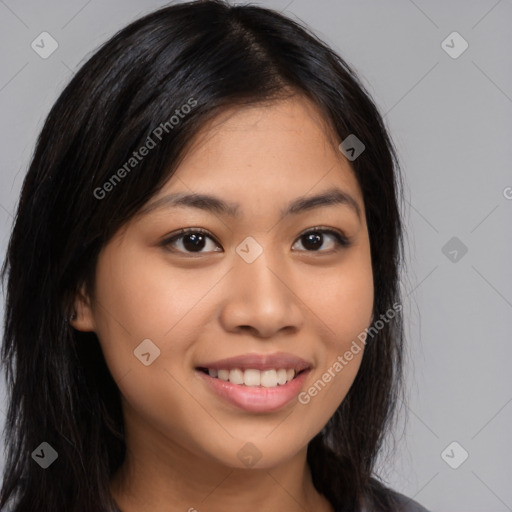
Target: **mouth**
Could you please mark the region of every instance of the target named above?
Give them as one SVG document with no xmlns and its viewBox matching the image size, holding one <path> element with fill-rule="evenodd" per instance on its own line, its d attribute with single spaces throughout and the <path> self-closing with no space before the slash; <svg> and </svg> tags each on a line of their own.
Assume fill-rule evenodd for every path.
<svg viewBox="0 0 512 512">
<path fill-rule="evenodd" d="M 289 354 L 278 353 L 271 355 L 249 354 L 213 362 L 203 363 L 195 368 L 197 374 L 206 385 L 208 390 L 218 397 L 239 409 L 249 412 L 258 412 L 263 413 L 277 411 L 290 403 L 299 394 L 312 367 L 307 361 Z"/>
<path fill-rule="evenodd" d="M 210 376 L 209 377 L 241 386 L 252 387 L 274 388 L 279 386 L 283 386 L 295 379 L 308 369 L 302 369 L 286 368 L 259 370 L 255 368 L 242 369 L 242 368 L 227 369 L 205 368 L 200 367 L 196 369 Z"/>
</svg>

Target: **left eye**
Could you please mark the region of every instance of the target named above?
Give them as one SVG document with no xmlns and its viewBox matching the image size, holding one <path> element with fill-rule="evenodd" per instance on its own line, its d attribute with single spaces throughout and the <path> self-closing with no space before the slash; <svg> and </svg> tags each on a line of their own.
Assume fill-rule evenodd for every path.
<svg viewBox="0 0 512 512">
<path fill-rule="evenodd" d="M 223 252 L 219 245 L 211 235 L 207 231 L 200 229 L 188 228 L 182 230 L 163 241 L 161 245 L 168 248 L 174 252 L 191 253 L 214 252 Z M 301 241 L 307 252 L 330 252 L 349 245 L 349 240 L 339 232 L 331 229 L 319 228 L 314 228 L 302 234 L 293 245 L 292 248 L 296 246 Z M 330 246 L 327 250 L 318 251 L 324 244 L 326 236 L 332 240 Z M 217 249 L 203 251 L 208 245 L 208 240 Z"/>
<path fill-rule="evenodd" d="M 320 228 L 315 228 L 303 234 L 299 237 L 298 241 L 304 239 L 303 245 L 314 250 L 309 252 L 330 252 L 340 248 L 349 246 L 349 241 L 345 236 L 338 232 L 330 229 Z M 331 244 L 330 251 L 317 251 L 317 249 L 323 245 L 326 235 L 334 240 Z"/>
</svg>

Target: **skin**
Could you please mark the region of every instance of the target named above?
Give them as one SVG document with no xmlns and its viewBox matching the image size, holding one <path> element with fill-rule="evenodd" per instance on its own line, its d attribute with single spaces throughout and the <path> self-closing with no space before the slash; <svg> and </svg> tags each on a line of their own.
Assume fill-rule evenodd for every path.
<svg viewBox="0 0 512 512">
<path fill-rule="evenodd" d="M 111 492 L 122 511 L 222 511 L 249 510 L 332 511 L 330 503 L 315 490 L 306 460 L 307 443 L 321 430 L 346 395 L 358 371 L 363 349 L 306 405 L 293 401 L 275 413 L 250 413 L 229 404 L 211 390 L 194 370 L 199 363 L 250 353 L 269 354 L 286 351 L 310 362 L 312 366 L 302 390 L 307 391 L 372 322 L 373 280 L 363 198 L 350 164 L 336 147 L 339 142 L 314 105 L 299 95 L 290 99 L 225 111 L 200 131 L 177 170 L 149 205 L 172 192 L 203 192 L 240 204 L 240 219 L 191 207 L 156 207 L 134 217 L 105 245 L 98 259 L 94 298 L 85 292 L 77 297 L 75 329 L 96 332 L 109 368 L 121 391 L 126 430 L 127 460 L 111 480 Z M 346 204 L 324 205 L 279 220 L 280 211 L 297 197 L 317 194 L 335 186 L 351 195 L 360 209 L 360 216 Z M 212 235 L 196 253 L 185 247 L 183 237 L 164 248 L 161 242 L 184 227 L 205 229 Z M 349 247 L 338 246 L 328 233 L 311 250 L 303 233 L 317 226 L 341 231 L 352 241 Z M 264 251 L 252 264 L 241 258 L 234 249 L 248 236 L 252 236 Z M 132 353 L 148 337 L 161 351 L 150 366 L 143 365 Z M 245 466 L 236 454 L 248 441 L 256 446 L 262 458 L 252 467 Z"/>
</svg>

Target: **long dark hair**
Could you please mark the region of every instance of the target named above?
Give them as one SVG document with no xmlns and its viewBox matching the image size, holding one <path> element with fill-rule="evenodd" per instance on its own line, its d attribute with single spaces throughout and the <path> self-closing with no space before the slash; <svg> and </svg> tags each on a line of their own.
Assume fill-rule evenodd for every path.
<svg viewBox="0 0 512 512">
<path fill-rule="evenodd" d="M 374 318 L 380 318 L 400 302 L 399 269 L 403 254 L 402 227 L 399 204 L 401 181 L 396 154 L 381 117 L 369 94 L 346 62 L 303 26 L 271 10 L 254 6 L 230 6 L 221 0 L 208 0 L 167 6 L 134 22 L 113 36 L 82 66 L 51 109 L 38 140 L 29 170 L 25 179 L 2 273 L 7 282 L 5 319 L 2 355 L 9 395 L 9 406 L 5 428 L 7 451 L 0 505 L 16 512 L 72 511 L 81 512 L 116 510 L 109 489 L 109 479 L 123 461 L 125 450 L 120 393 L 105 363 L 96 334 L 75 331 L 68 323 L 74 298 L 83 285 L 92 290 L 96 261 L 101 248 L 166 182 L 180 163 L 188 144 L 204 123 L 232 105 L 263 102 L 301 93 L 313 101 L 333 127 L 340 142 L 353 133 L 365 144 L 365 151 L 351 164 L 362 190 L 369 233 L 374 281 Z M 316 488 L 341 510 L 358 510 L 364 495 L 368 509 L 392 510 L 391 492 L 374 475 L 375 461 L 401 396 L 403 335 L 402 315 L 396 315 L 368 338 L 360 369 L 348 394 L 326 426 L 308 445 L 308 460 Z M 44 470 L 32 460 L 33 451 L 46 441 L 58 453 L 58 462 Z M 144 158 L 128 168 L 125 164 L 149 138 L 158 143 Z M 169 119 L 186 104 L 191 108 L 176 122 Z M 155 140 L 156 127 L 161 127 L 162 139 Z"/>
</svg>

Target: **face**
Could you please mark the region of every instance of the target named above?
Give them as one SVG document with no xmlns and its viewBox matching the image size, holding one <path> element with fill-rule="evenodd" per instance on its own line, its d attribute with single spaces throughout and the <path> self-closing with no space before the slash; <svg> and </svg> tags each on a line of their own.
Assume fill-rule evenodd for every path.
<svg viewBox="0 0 512 512">
<path fill-rule="evenodd" d="M 307 100 L 296 97 L 264 106 L 245 107 L 224 112 L 198 134 L 177 171 L 137 216 L 127 223 L 101 251 L 97 265 L 95 296 L 77 302 L 76 329 L 96 332 L 108 366 L 121 391 L 128 439 L 150 440 L 159 452 L 178 452 L 231 467 L 246 467 L 257 459 L 256 467 L 270 468 L 300 452 L 322 428 L 345 397 L 359 369 L 364 347 L 360 335 L 371 322 L 373 302 L 373 282 L 369 242 L 362 195 L 352 170 L 318 112 Z"/>
</svg>

